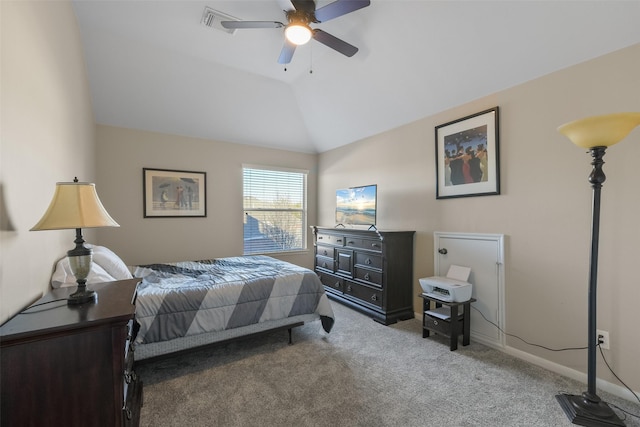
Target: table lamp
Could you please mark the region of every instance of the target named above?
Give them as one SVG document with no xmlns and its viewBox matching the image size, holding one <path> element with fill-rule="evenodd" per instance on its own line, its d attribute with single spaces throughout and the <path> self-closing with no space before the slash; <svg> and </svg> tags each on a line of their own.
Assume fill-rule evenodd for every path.
<svg viewBox="0 0 640 427">
<path fill-rule="evenodd" d="M 76 177 L 73 182 L 56 182 L 56 189 L 52 200 L 42 219 L 29 231 L 69 229 L 76 229 L 75 248 L 67 252 L 70 267 L 77 280 L 77 290 L 68 297 L 68 305 L 84 304 L 90 302 L 96 302 L 97 298 L 96 291 L 86 289 L 86 280 L 90 272 L 92 260 L 92 249 L 85 247 L 81 231 L 82 228 L 112 227 L 119 227 L 119 224 L 114 221 L 104 208 L 97 194 L 93 183 L 79 182 Z"/>
<path fill-rule="evenodd" d="M 593 169 L 588 179 L 593 189 L 592 208 L 592 223 L 589 284 L 588 293 L 588 389 L 580 395 L 558 394 L 556 398 L 567 416 L 575 424 L 585 426 L 621 426 L 625 425 L 610 407 L 600 399 L 596 392 L 596 349 L 598 344 L 596 316 L 598 254 L 600 211 L 600 191 L 606 177 L 602 170 L 603 160 L 606 148 L 619 142 L 627 136 L 636 126 L 640 125 L 640 112 L 632 112 L 605 115 L 586 118 L 565 124 L 559 127 L 558 131 L 569 138 L 577 147 L 588 148 L 593 159 L 592 163 Z"/>
</svg>

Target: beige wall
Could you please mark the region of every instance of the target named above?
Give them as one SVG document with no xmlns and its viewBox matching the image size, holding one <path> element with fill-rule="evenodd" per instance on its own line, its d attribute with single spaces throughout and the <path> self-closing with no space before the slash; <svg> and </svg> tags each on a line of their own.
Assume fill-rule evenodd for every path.
<svg viewBox="0 0 640 427">
<path fill-rule="evenodd" d="M 94 125 L 78 30 L 74 13 L 69 2 L 1 1 L 1 49 L 0 184 L 4 198 L 0 200 L 3 226 L 0 232 L 0 323 L 6 320 L 49 288 L 49 281 L 54 261 L 73 248 L 74 230 L 56 231 L 28 232 L 44 213 L 53 195 L 56 181 L 72 181 L 75 175 L 82 181 L 92 181 L 95 161 Z M 89 237 L 93 235 L 90 231 L 84 234 Z M 13 227 L 7 227 L 8 219 Z"/>
<path fill-rule="evenodd" d="M 309 170 L 308 181 L 308 224 L 314 224 L 316 220 L 316 190 L 317 184 L 316 155 L 270 149 L 104 126 L 97 126 L 98 180 L 100 184 L 98 189 L 101 199 L 111 214 L 122 227 L 115 229 L 102 229 L 98 231 L 99 242 L 117 252 L 129 265 L 156 262 L 166 262 L 243 255 L 242 164 L 249 164 L 285 167 Z M 207 218 L 143 218 L 143 192 L 142 179 L 144 167 L 150 168 L 184 170 L 207 172 Z M 305 254 L 277 256 L 282 259 L 312 268 L 313 256 L 309 249 Z M 311 235 L 308 231 L 308 247 L 312 246 Z"/>
<path fill-rule="evenodd" d="M 624 111 L 640 111 L 640 44 L 575 66 L 394 130 L 319 155 L 318 208 L 319 224 L 334 225 L 335 188 L 378 183 L 378 228 L 416 230 L 415 246 L 414 287 L 416 295 L 420 289 L 417 278 L 433 275 L 433 231 L 505 234 L 506 238 L 506 330 L 529 341 L 552 347 L 586 346 L 587 302 L 591 193 L 588 178 L 591 157 L 556 131 L 559 125 L 582 117 Z M 615 371 L 635 390 L 640 390 L 640 377 L 637 303 L 640 299 L 637 265 L 640 258 L 640 192 L 638 188 L 638 162 L 640 158 L 640 131 L 639 127 L 622 143 L 609 149 L 605 157 L 607 180 L 604 184 L 600 250 L 598 328 L 610 332 L 611 350 L 604 352 Z M 435 199 L 435 169 L 434 126 L 495 106 L 500 106 L 500 143 L 501 195 L 440 200 Z M 586 351 L 550 352 L 507 337 L 507 346 L 585 373 Z M 616 383 L 600 360 L 597 375 Z M 420 312 L 419 301 L 414 300 L 415 311 Z"/>
<path fill-rule="evenodd" d="M 75 16 L 68 2 L 2 2 L 0 180 L 3 209 L 13 228 L 0 230 L 0 323 L 47 290 L 52 264 L 72 247 L 73 231 L 28 232 L 48 207 L 56 182 L 74 178 L 96 182 L 101 199 L 122 228 L 85 232 L 86 239 L 114 248 L 129 264 L 234 255 L 242 252 L 241 164 L 252 163 L 309 169 L 309 224 L 333 225 L 336 187 L 378 183 L 380 229 L 416 229 L 414 287 L 418 293 L 417 278 L 433 274 L 432 231 L 488 232 L 506 234 L 506 330 L 534 342 L 556 347 L 585 345 L 587 275 L 591 193 L 587 180 L 590 157 L 555 131 L 558 125 L 576 118 L 611 112 L 640 110 L 640 44 L 333 151 L 318 156 L 100 126 L 96 138 Z M 635 390 L 640 389 L 640 369 L 636 363 L 640 348 L 636 329 L 639 319 L 635 303 L 640 300 L 637 269 L 640 235 L 640 193 L 637 189 L 637 163 L 640 158 L 640 129 L 636 129 L 624 142 L 610 149 L 606 156 L 601 237 L 598 327 L 609 331 L 613 350 L 605 352 L 614 370 Z M 435 201 L 434 126 L 496 105 L 500 106 L 502 195 Z M 208 218 L 176 219 L 143 219 L 142 214 L 142 167 L 207 171 Z M 553 353 L 508 338 L 509 347 L 585 372 L 585 351 Z M 282 257 L 301 265 L 311 266 L 312 255 Z M 598 376 L 616 383 L 600 361 Z"/>
</svg>

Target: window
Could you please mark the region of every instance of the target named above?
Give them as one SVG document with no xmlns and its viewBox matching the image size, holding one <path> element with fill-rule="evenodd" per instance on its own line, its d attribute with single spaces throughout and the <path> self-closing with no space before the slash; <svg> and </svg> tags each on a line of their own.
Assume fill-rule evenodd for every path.
<svg viewBox="0 0 640 427">
<path fill-rule="evenodd" d="M 244 242 L 244 255 L 250 254 L 299 251 L 306 249 L 305 231 L 306 227 L 306 195 L 307 171 L 266 168 L 243 166 Z"/>
</svg>

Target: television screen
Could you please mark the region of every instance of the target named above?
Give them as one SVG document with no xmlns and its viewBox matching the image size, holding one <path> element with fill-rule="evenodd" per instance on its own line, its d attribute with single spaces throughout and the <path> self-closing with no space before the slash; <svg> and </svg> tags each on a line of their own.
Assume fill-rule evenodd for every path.
<svg viewBox="0 0 640 427">
<path fill-rule="evenodd" d="M 367 185 L 369 186 L 354 187 L 346 189 L 340 189 L 336 191 L 336 223 L 340 224 L 361 225 L 375 225 L 376 221 L 377 185 Z"/>
</svg>

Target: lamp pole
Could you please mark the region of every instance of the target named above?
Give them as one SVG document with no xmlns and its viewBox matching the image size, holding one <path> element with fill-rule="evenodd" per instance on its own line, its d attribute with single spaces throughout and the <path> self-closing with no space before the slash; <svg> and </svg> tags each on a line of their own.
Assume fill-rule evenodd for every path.
<svg viewBox="0 0 640 427">
<path fill-rule="evenodd" d="M 596 394 L 596 351 L 598 343 L 597 336 L 597 282 L 601 189 L 606 177 L 602 169 L 604 163 L 603 159 L 607 146 L 597 146 L 589 149 L 593 159 L 591 164 L 593 167 L 588 179 L 593 189 L 592 204 L 592 220 L 590 266 L 588 297 L 588 350 L 587 373 L 587 390 L 580 395 L 572 395 L 562 394 L 555 396 L 565 413 L 574 424 L 591 427 L 604 426 L 626 426 L 610 407 Z"/>
<path fill-rule="evenodd" d="M 600 400 L 596 392 L 596 348 L 598 343 L 597 338 L 597 282 L 599 239 L 601 189 L 606 177 L 602 169 L 604 163 L 603 158 L 607 147 L 594 147 L 589 150 L 593 159 L 591 164 L 593 167 L 592 171 L 588 179 L 591 184 L 593 190 L 592 203 L 592 225 L 591 240 L 590 269 L 588 297 L 588 388 L 584 398 L 593 398 L 595 402 Z"/>
</svg>

